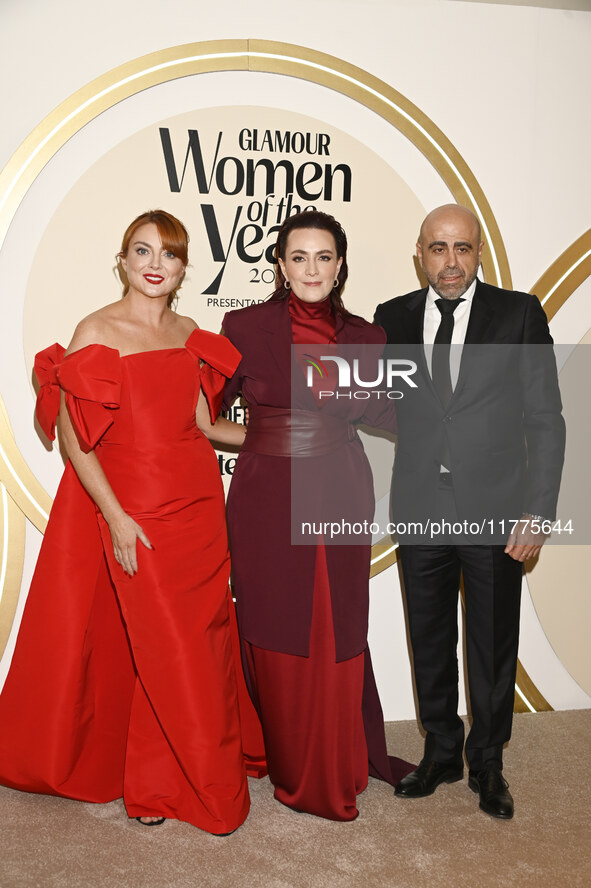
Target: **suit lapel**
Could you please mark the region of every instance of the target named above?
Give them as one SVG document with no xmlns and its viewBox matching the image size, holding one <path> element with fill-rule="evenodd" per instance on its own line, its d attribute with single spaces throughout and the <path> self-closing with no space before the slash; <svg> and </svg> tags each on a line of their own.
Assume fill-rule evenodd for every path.
<svg viewBox="0 0 591 888">
<path fill-rule="evenodd" d="M 317 404 L 313 394 L 306 384 L 305 370 L 296 357 L 293 345 L 292 328 L 289 310 L 289 299 L 287 298 L 276 304 L 270 302 L 277 310 L 269 312 L 261 328 L 265 335 L 269 352 L 276 365 L 280 378 L 280 384 L 286 385 L 290 395 L 292 408 L 313 410 L 317 410 Z M 337 331 L 339 326 L 337 320 Z"/>
<path fill-rule="evenodd" d="M 423 344 L 424 340 L 424 318 L 427 292 L 427 288 L 412 294 L 406 304 L 402 317 L 404 327 L 402 334 L 401 340 L 408 343 Z"/>
<path fill-rule="evenodd" d="M 275 303 L 267 303 L 268 309 L 263 316 L 259 326 L 260 331 L 264 338 L 263 343 L 266 347 L 270 359 L 274 362 L 276 371 L 289 387 L 291 383 L 290 357 L 292 340 L 290 319 L 287 298 L 281 302 Z"/>
<path fill-rule="evenodd" d="M 341 315 L 336 313 L 335 322 L 335 340 L 337 344 L 345 344 L 351 341 L 349 333 L 349 325 L 346 325 Z"/>
<path fill-rule="evenodd" d="M 470 347 L 462 349 L 460 368 L 457 383 L 450 404 L 453 405 L 463 388 L 466 381 L 474 371 L 477 358 L 477 350 L 473 346 L 491 341 L 491 327 L 494 320 L 495 309 L 485 286 L 478 279 L 472 303 L 464 345 Z"/>
<path fill-rule="evenodd" d="M 398 341 L 419 346 L 414 351 L 412 357 L 418 363 L 418 368 L 434 398 L 438 399 L 432 381 L 431 375 L 426 361 L 424 345 L 424 318 L 428 288 L 412 293 L 405 306 L 401 319 L 403 326 L 400 337 Z"/>
<path fill-rule="evenodd" d="M 490 298 L 485 284 L 477 281 L 476 287 L 474 295 L 464 344 L 471 345 L 490 341 L 490 329 L 495 313 L 494 303 Z"/>
</svg>

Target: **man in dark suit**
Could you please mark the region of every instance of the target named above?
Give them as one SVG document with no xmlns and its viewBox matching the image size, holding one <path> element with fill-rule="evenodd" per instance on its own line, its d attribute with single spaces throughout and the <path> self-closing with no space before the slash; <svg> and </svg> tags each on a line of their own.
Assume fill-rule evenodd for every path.
<svg viewBox="0 0 591 888">
<path fill-rule="evenodd" d="M 409 798 L 431 795 L 440 784 L 462 779 L 464 727 L 458 715 L 457 604 L 461 574 L 464 582 L 468 682 L 473 722 L 466 743 L 470 788 L 479 793 L 481 810 L 505 820 L 513 816 L 513 801 L 502 773 L 502 750 L 511 733 L 518 645 L 520 596 L 523 562 L 537 555 L 545 538 L 542 528 L 554 519 L 564 452 L 565 435 L 552 343 L 545 314 L 536 296 L 498 289 L 476 279 L 483 247 L 478 220 L 468 209 L 449 204 L 431 211 L 422 224 L 416 250 L 430 287 L 387 301 L 376 308 L 375 322 L 385 329 L 393 350 L 416 363 L 415 386 L 398 401 L 398 439 L 393 482 L 393 521 L 414 531 L 398 534 L 420 716 L 426 735 L 424 758 L 418 768 L 397 784 L 396 795 Z"/>
</svg>

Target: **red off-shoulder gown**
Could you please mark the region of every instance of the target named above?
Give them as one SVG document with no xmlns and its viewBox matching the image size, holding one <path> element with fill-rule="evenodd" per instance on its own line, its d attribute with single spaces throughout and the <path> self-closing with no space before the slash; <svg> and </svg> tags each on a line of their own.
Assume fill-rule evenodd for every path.
<svg viewBox="0 0 591 888">
<path fill-rule="evenodd" d="M 124 355 L 101 345 L 91 345 L 64 358 L 64 348 L 55 345 L 36 356 L 36 373 L 41 385 L 37 413 L 45 431 L 53 439 L 60 387 L 65 391 L 68 409 L 82 450 L 95 452 L 123 508 L 141 525 L 154 547 L 150 551 L 138 542 L 138 573 L 129 578 L 115 560 L 108 527 L 68 462 L 53 507 L 24 613 L 11 667 L 0 699 L 0 782 L 14 788 L 98 802 L 123 797 L 129 816 L 152 815 L 183 820 L 211 833 L 227 833 L 238 827 L 248 815 L 249 800 L 240 732 L 233 606 L 228 590 L 229 565 L 223 495 L 216 454 L 195 423 L 195 409 L 201 387 L 216 418 L 223 384 L 236 367 L 240 355 L 226 339 L 196 329 L 184 347 Z M 263 768 L 261 750 L 251 763 L 253 773 Z"/>
</svg>

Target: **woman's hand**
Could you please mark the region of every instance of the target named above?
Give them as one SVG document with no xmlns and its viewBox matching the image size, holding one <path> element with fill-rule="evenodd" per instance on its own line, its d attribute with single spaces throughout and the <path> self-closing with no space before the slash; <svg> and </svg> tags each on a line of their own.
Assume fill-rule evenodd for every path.
<svg viewBox="0 0 591 888">
<path fill-rule="evenodd" d="M 138 538 L 144 546 L 149 549 L 153 548 L 142 528 L 124 511 L 120 515 L 108 522 L 115 559 L 129 576 L 133 576 L 138 570 L 136 545 Z"/>
<path fill-rule="evenodd" d="M 211 423 L 208 404 L 203 391 L 201 391 L 199 397 L 197 406 L 196 417 L 197 424 L 200 429 L 207 438 L 218 443 L 232 447 L 240 448 L 244 442 L 246 434 L 246 427 L 240 423 L 233 422 L 222 416 L 218 416 L 215 423 Z"/>
<path fill-rule="evenodd" d="M 122 509 L 94 451 L 86 453 L 81 450 L 66 407 L 64 395 L 62 391 L 60 414 L 60 434 L 68 456 L 82 485 L 93 500 L 105 519 L 110 531 L 115 559 L 129 576 L 133 576 L 137 571 L 136 542 L 138 538 L 146 548 L 153 549 L 152 545 L 141 527 Z"/>
</svg>

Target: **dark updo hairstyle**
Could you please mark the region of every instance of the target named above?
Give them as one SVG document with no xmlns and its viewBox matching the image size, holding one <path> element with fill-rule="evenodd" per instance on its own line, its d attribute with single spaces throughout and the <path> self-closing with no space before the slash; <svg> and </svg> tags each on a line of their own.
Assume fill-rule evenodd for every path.
<svg viewBox="0 0 591 888">
<path fill-rule="evenodd" d="M 188 249 L 189 237 L 186 229 L 182 222 L 172 215 L 162 210 L 150 210 L 140 215 L 130 223 L 124 234 L 120 252 L 117 254 L 119 273 L 124 285 L 123 297 L 129 290 L 129 285 L 125 271 L 119 260 L 126 257 L 133 237 L 137 230 L 142 226 L 148 224 L 155 224 L 162 243 L 163 249 L 172 252 L 182 263 L 186 267 L 188 263 Z M 182 277 L 177 288 L 168 295 L 167 306 L 171 306 L 182 283 Z"/>
<path fill-rule="evenodd" d="M 332 215 L 316 210 L 307 210 L 289 217 L 285 220 L 280 229 L 274 251 L 274 255 L 277 262 L 276 275 L 276 287 L 269 301 L 280 301 L 288 296 L 289 292 L 285 287 L 285 279 L 279 264 L 279 258 L 285 261 L 288 237 L 291 232 L 298 229 L 315 229 L 327 231 L 333 236 L 335 242 L 337 258 L 343 259 L 337 277 L 338 285 L 333 288 L 329 297 L 334 313 L 345 319 L 352 316 L 343 305 L 342 294 L 348 275 L 347 256 L 347 239 L 345 231 L 340 224 Z"/>
</svg>

